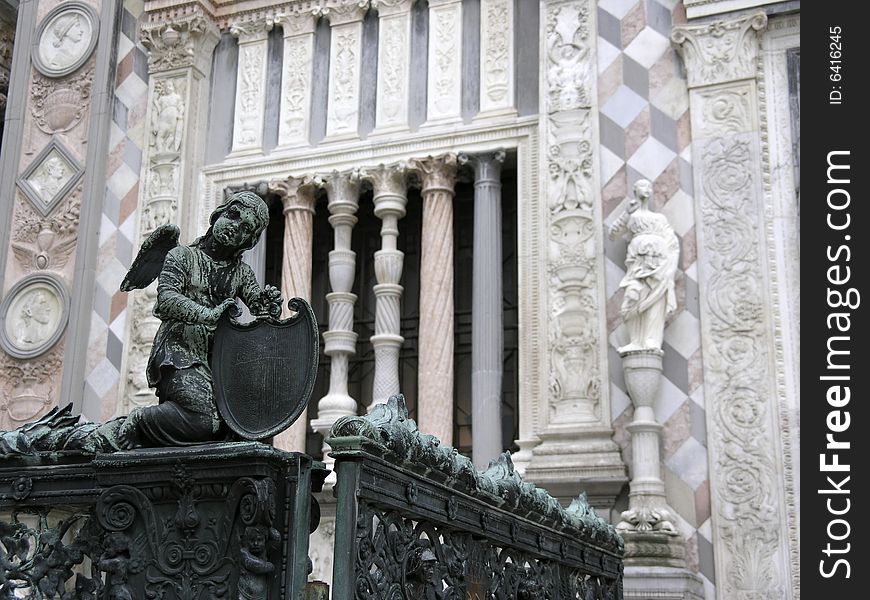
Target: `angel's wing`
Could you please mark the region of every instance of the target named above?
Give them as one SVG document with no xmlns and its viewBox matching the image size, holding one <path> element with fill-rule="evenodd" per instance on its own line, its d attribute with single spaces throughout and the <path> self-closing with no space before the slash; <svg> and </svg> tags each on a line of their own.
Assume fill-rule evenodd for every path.
<svg viewBox="0 0 870 600">
<path fill-rule="evenodd" d="M 28 267 L 32 268 L 35 260 L 35 254 L 32 249 L 22 244 L 16 242 L 12 242 L 13 251 L 16 257 L 20 262 Z"/>
<path fill-rule="evenodd" d="M 120 286 L 121 291 L 129 292 L 134 289 L 143 289 L 152 283 L 159 275 L 166 257 L 170 250 L 177 246 L 180 235 L 180 229 L 175 224 L 166 224 L 157 228 L 143 243 L 132 265 Z"/>
</svg>

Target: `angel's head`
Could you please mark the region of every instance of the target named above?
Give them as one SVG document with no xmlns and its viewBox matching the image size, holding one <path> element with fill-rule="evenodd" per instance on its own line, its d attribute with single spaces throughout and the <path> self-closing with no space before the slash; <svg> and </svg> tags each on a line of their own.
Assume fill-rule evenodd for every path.
<svg viewBox="0 0 870 600">
<path fill-rule="evenodd" d="M 245 191 L 233 194 L 222 204 L 215 209 L 210 218 L 211 227 L 206 235 L 210 235 L 218 243 L 228 248 L 233 248 L 239 254 L 253 247 L 257 242 L 263 230 L 267 227 L 269 220 L 269 211 L 264 201 L 256 193 Z"/>
</svg>

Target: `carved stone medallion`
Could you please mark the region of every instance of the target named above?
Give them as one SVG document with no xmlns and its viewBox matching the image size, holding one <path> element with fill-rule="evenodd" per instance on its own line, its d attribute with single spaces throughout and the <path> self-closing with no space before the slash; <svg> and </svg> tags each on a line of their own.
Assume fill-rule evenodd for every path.
<svg viewBox="0 0 870 600">
<path fill-rule="evenodd" d="M 50 11 L 39 25 L 32 51 L 34 67 L 45 76 L 56 78 L 65 76 L 79 69 L 89 57 L 95 48 L 98 36 L 99 20 L 94 8 L 82 2 L 74 0 L 60 4 Z"/>
<path fill-rule="evenodd" d="M 69 295 L 64 284 L 55 276 L 45 273 L 40 273 L 24 278 L 15 285 L 0 305 L 0 345 L 7 353 L 16 358 L 26 359 L 40 355 L 53 346 L 63 333 L 69 313 Z"/>
<path fill-rule="evenodd" d="M 52 138 L 51 142 L 45 147 L 27 168 L 18 180 L 18 185 L 32 205 L 44 216 L 48 215 L 75 185 L 83 173 L 83 169 L 74 156 L 60 142 L 57 138 Z"/>
</svg>

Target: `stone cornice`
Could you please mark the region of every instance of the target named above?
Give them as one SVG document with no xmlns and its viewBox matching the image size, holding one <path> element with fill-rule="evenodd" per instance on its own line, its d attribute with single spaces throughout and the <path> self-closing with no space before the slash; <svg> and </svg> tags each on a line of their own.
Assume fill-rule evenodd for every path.
<svg viewBox="0 0 870 600">
<path fill-rule="evenodd" d="M 269 19 L 275 20 L 279 16 L 318 10 L 323 4 L 323 0 L 291 0 L 276 3 L 272 0 L 146 0 L 145 7 L 148 22 L 156 24 L 194 13 L 198 11 L 211 18 L 220 30 L 227 30 L 233 24 Z"/>
<path fill-rule="evenodd" d="M 686 65 L 689 88 L 755 78 L 758 70 L 758 52 L 759 48 L 758 33 L 764 30 L 767 24 L 767 16 L 763 11 L 727 20 L 719 19 L 700 25 L 675 27 L 670 38 L 676 49 L 681 55 Z"/>
</svg>

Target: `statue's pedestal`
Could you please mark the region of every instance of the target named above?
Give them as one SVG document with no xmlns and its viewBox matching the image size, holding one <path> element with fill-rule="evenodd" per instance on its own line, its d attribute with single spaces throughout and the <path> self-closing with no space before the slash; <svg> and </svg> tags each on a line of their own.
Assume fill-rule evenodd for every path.
<svg viewBox="0 0 870 600">
<path fill-rule="evenodd" d="M 624 600 L 704 600 L 704 591 L 702 582 L 697 575 L 687 570 L 670 567 L 650 566 L 638 566 L 630 565 L 627 560 L 624 570 L 623 588 Z"/>
<path fill-rule="evenodd" d="M 0 530 L 4 531 L 4 567 L 14 574 L 15 588 L 75 589 L 81 598 L 124 597 L 125 593 L 171 600 L 198 600 L 205 597 L 239 598 L 242 588 L 265 600 L 302 597 L 308 573 L 308 539 L 320 516 L 311 493 L 319 491 L 326 474 L 321 464 L 305 454 L 284 452 L 258 442 L 209 443 L 185 448 L 156 448 L 95 455 L 59 452 L 5 457 L 0 464 Z M 38 566 L 62 561 L 68 569 L 46 571 Z M 15 555 L 15 549 L 27 546 L 34 556 Z M 43 542 L 56 538 L 63 541 L 52 546 Z M 74 579 L 72 569 L 82 571 Z"/>
</svg>

